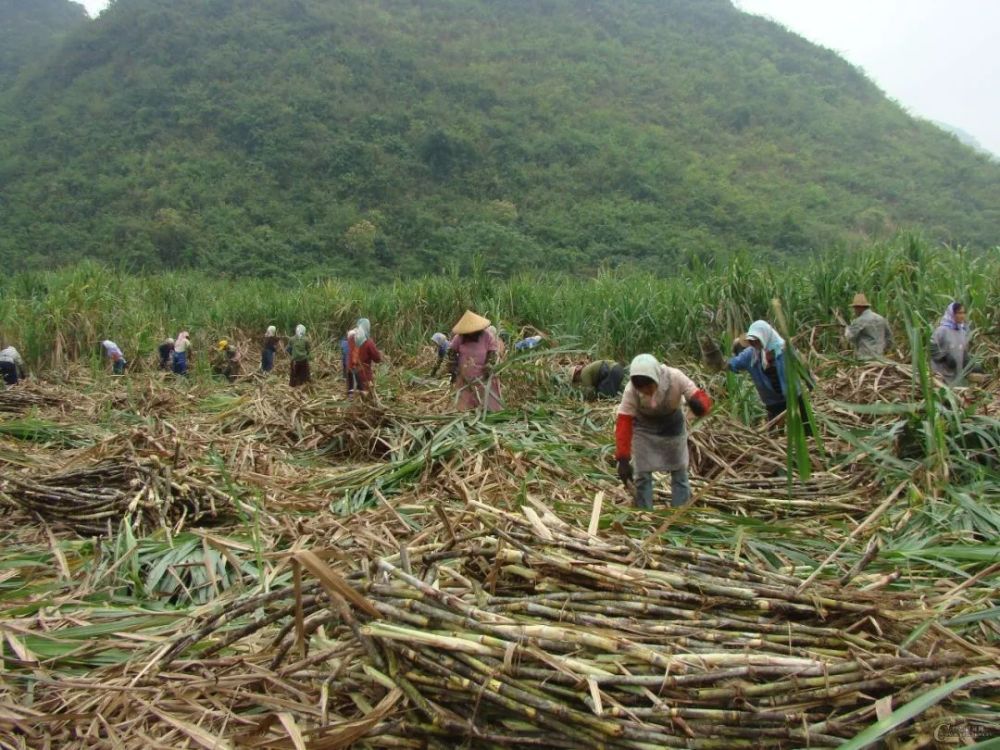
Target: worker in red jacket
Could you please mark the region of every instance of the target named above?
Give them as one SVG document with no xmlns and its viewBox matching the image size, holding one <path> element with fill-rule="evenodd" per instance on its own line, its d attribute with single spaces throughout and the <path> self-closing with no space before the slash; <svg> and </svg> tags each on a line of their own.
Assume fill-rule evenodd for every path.
<svg viewBox="0 0 1000 750">
<path fill-rule="evenodd" d="M 626 488 L 635 480 L 635 505 L 648 510 L 653 508 L 653 472 L 671 472 L 671 504 L 675 507 L 683 506 L 690 498 L 691 490 L 688 475 L 688 455 L 686 421 L 681 406 L 685 400 L 697 418 L 705 416 L 711 411 L 711 398 L 681 371 L 662 364 L 652 355 L 643 354 L 634 358 L 630 366 L 630 377 L 617 412 L 616 437 L 616 454 L 619 476 Z"/>
</svg>

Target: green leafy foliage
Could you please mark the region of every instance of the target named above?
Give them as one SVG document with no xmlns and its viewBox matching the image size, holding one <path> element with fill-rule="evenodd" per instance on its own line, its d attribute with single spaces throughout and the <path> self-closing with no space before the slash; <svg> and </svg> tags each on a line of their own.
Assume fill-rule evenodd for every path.
<svg viewBox="0 0 1000 750">
<path fill-rule="evenodd" d="M 589 271 L 625 263 L 665 274 L 744 247 L 772 256 L 890 235 L 899 226 L 922 227 L 931 238 L 988 247 L 998 237 L 1000 167 L 930 124 L 913 119 L 847 62 L 762 19 L 742 14 L 726 0 L 420 0 L 289 0 L 117 0 L 100 18 L 75 31 L 42 67 L 24 71 L 0 105 L 0 260 L 7 269 L 35 269 L 90 257 L 138 269 L 203 268 L 228 275 L 274 275 L 310 269 L 374 276 L 385 271 L 408 276 L 475 267 L 506 274 L 539 269 Z"/>
</svg>

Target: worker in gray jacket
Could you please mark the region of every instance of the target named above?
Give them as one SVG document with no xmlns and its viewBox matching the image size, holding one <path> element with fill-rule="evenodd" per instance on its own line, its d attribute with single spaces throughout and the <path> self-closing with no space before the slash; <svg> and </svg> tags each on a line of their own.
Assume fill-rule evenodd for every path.
<svg viewBox="0 0 1000 750">
<path fill-rule="evenodd" d="M 949 304 L 939 324 L 932 337 L 930 351 L 932 369 L 949 385 L 960 385 L 970 368 L 968 349 L 969 329 L 966 320 L 966 309 L 962 303 L 956 301 Z"/>
<path fill-rule="evenodd" d="M 852 302 L 855 318 L 845 329 L 844 336 L 854 349 L 857 358 L 862 359 L 882 358 L 893 345 L 892 331 L 886 319 L 873 311 L 864 293 L 857 293 Z"/>
</svg>

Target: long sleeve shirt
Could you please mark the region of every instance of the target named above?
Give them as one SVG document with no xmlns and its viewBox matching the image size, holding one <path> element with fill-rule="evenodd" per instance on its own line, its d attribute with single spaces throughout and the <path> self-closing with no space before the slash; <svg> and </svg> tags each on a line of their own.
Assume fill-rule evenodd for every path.
<svg viewBox="0 0 1000 750">
<path fill-rule="evenodd" d="M 958 384 L 962 378 L 968 362 L 968 329 L 957 330 L 940 325 L 935 331 L 932 337 L 930 351 L 932 368 L 944 381 L 950 385 Z"/>
<path fill-rule="evenodd" d="M 854 347 L 856 355 L 859 359 L 881 358 L 893 344 L 892 331 L 885 318 L 869 309 L 865 309 L 862 313 L 853 320 L 845 329 L 844 335 L 848 342 Z"/>
<path fill-rule="evenodd" d="M 776 356 L 770 366 L 765 367 L 761 360 L 766 354 L 758 358 L 756 351 L 753 347 L 748 347 L 738 355 L 730 359 L 728 363 L 728 369 L 735 373 L 748 372 L 765 407 L 785 403 L 787 389 L 784 354 L 780 354 Z"/>
</svg>

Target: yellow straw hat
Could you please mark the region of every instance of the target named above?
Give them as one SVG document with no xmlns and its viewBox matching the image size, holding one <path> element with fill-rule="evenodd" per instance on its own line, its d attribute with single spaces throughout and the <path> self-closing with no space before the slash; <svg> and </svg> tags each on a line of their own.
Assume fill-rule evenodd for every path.
<svg viewBox="0 0 1000 750">
<path fill-rule="evenodd" d="M 452 329 L 453 333 L 461 335 L 475 333 L 484 330 L 490 326 L 491 321 L 469 310 L 468 309 Z"/>
<path fill-rule="evenodd" d="M 864 293 L 857 293 L 854 297 L 851 306 L 854 307 L 870 307 L 869 301 Z"/>
</svg>

